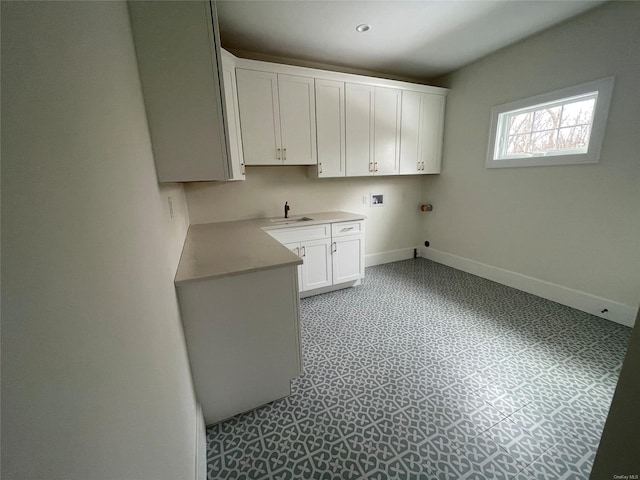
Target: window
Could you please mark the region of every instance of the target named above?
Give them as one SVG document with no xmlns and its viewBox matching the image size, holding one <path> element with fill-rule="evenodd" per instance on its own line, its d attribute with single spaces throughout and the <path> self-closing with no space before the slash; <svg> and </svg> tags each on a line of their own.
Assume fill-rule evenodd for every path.
<svg viewBox="0 0 640 480">
<path fill-rule="evenodd" d="M 590 163 L 598 163 L 608 112 L 614 78 L 607 78 L 498 106 L 492 109 L 491 133 L 486 168 Z"/>
</svg>

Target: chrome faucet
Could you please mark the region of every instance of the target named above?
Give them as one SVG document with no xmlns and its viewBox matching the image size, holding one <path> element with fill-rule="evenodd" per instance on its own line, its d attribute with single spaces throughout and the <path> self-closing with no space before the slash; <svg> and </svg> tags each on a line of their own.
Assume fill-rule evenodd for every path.
<svg viewBox="0 0 640 480">
<path fill-rule="evenodd" d="M 290 208 L 287 201 L 286 203 L 285 201 L 284 210 L 284 218 L 288 218 L 288 215 Z"/>
</svg>

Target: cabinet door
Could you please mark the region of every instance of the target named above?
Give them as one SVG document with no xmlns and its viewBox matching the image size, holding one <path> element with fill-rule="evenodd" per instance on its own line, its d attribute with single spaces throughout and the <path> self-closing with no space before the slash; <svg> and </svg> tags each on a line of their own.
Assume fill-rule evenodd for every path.
<svg viewBox="0 0 640 480">
<path fill-rule="evenodd" d="M 315 97 L 314 90 L 314 79 L 312 78 L 284 75 L 278 74 L 278 83 L 279 106 L 282 141 L 282 164 L 301 165 L 317 164 L 316 153 Z"/>
<path fill-rule="evenodd" d="M 301 269 L 302 277 L 302 286 L 300 292 L 332 285 L 331 260 L 331 254 L 330 250 L 331 242 L 330 238 L 320 240 L 301 242 L 301 256 L 304 262 Z"/>
<path fill-rule="evenodd" d="M 375 87 L 374 110 L 374 172 L 378 175 L 393 175 L 398 173 L 400 138 L 401 100 L 401 90 L 391 88 Z"/>
<path fill-rule="evenodd" d="M 357 280 L 364 277 L 364 253 L 363 249 L 364 235 L 355 235 L 351 236 L 341 237 L 334 239 L 332 246 L 332 275 L 333 283 L 336 284 Z"/>
<path fill-rule="evenodd" d="M 423 99 L 421 125 L 421 151 L 423 166 L 423 173 L 437 174 L 441 172 L 442 150 L 443 132 L 445 105 L 445 96 L 432 94 L 423 94 Z"/>
<path fill-rule="evenodd" d="M 227 120 L 230 160 L 230 167 L 229 180 L 244 180 L 245 178 L 243 153 L 240 128 L 236 84 L 235 65 L 232 56 L 223 50 L 222 57 L 225 103 L 225 117 Z"/>
<path fill-rule="evenodd" d="M 422 137 L 421 121 L 423 109 L 423 93 L 408 91 L 402 91 L 402 98 L 401 126 L 400 147 L 400 174 L 417 174 L 422 173 L 421 136 Z"/>
<path fill-rule="evenodd" d="M 292 243 L 287 243 L 283 245 L 298 256 L 302 255 L 301 254 L 301 246 L 299 242 Z M 297 265 L 298 291 L 302 291 L 302 265 Z"/>
<path fill-rule="evenodd" d="M 345 176 L 345 119 L 344 96 L 345 86 L 343 82 L 315 79 L 316 112 L 317 146 L 318 177 L 340 177 Z"/>
<path fill-rule="evenodd" d="M 365 85 L 347 83 L 345 87 L 346 161 L 346 176 L 362 176 L 373 175 L 373 129 L 374 87 Z"/>
<path fill-rule="evenodd" d="M 282 164 L 282 156 L 281 135 L 277 75 L 272 73 L 240 69 L 236 69 L 237 88 L 244 157 L 246 165 L 275 165 Z"/>
</svg>

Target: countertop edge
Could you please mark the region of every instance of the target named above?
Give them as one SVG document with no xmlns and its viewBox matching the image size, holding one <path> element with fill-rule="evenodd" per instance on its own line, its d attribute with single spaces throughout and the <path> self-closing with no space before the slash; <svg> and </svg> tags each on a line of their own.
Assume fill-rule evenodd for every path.
<svg viewBox="0 0 640 480">
<path fill-rule="evenodd" d="M 176 287 L 184 286 L 192 283 L 214 279 L 218 279 L 233 276 L 252 273 L 291 266 L 295 266 L 303 264 L 302 258 L 295 261 L 285 262 L 262 266 L 238 270 L 217 273 L 189 278 L 179 279 L 175 278 L 174 283 Z"/>
</svg>

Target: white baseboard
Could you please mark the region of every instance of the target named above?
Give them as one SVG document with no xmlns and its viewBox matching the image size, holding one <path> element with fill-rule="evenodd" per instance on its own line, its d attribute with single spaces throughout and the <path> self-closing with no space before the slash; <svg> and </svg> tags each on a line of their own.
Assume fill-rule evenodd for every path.
<svg viewBox="0 0 640 480">
<path fill-rule="evenodd" d="M 407 248 L 382 252 L 374 254 L 370 254 L 365 256 L 365 266 L 368 267 L 398 261 L 405 260 L 413 258 L 414 253 L 414 249 L 412 246 L 411 248 Z"/>
<path fill-rule="evenodd" d="M 521 290 L 594 315 L 630 327 L 634 326 L 638 308 L 634 307 L 542 280 L 482 263 L 466 258 L 444 252 L 431 248 L 420 247 L 419 252 L 420 256 L 439 263 Z"/>
<path fill-rule="evenodd" d="M 196 405 L 196 449 L 195 456 L 196 466 L 195 470 L 196 476 L 196 480 L 206 480 L 207 476 L 207 462 L 206 427 L 203 414 L 202 409 L 198 402 Z"/>
</svg>

